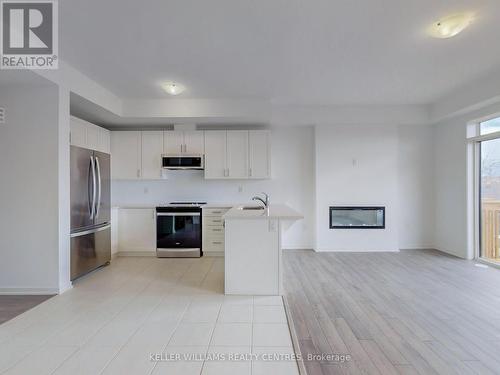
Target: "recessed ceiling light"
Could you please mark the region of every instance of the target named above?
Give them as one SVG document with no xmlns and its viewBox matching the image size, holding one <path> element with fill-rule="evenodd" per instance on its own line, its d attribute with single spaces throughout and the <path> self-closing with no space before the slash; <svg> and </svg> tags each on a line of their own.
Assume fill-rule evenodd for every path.
<svg viewBox="0 0 500 375">
<path fill-rule="evenodd" d="M 178 95 L 185 91 L 185 87 L 182 85 L 178 83 L 171 82 L 167 82 L 167 83 L 162 84 L 163 89 L 169 94 L 172 95 Z"/>
<path fill-rule="evenodd" d="M 460 14 L 457 14 L 445 17 L 433 23 L 429 29 L 430 35 L 436 38 L 450 38 L 455 36 L 461 32 L 469 26 L 473 19 L 473 15 L 469 13 L 464 13 Z"/>
</svg>

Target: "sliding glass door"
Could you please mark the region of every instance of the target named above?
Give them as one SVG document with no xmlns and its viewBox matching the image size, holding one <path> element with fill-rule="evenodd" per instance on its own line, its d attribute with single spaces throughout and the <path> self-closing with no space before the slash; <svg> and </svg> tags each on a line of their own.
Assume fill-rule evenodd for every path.
<svg viewBox="0 0 500 375">
<path fill-rule="evenodd" d="M 480 257 L 486 260 L 496 262 L 500 262 L 500 138 L 481 140 L 479 143 L 480 155 L 479 177 L 480 237 Z M 491 134 L 496 131 L 500 130 L 500 119 L 495 119 L 480 124 L 480 129 L 481 135 Z"/>
</svg>

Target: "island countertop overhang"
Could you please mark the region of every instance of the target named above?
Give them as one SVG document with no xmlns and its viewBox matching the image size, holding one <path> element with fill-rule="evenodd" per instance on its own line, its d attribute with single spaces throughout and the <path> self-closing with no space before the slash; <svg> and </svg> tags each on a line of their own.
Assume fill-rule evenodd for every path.
<svg viewBox="0 0 500 375">
<path fill-rule="evenodd" d="M 234 206 L 229 210 L 222 216 L 224 220 L 266 219 L 296 220 L 299 220 L 304 218 L 302 214 L 285 204 L 271 204 L 268 208 L 261 210 L 244 210 L 240 208 L 244 205 L 240 205 Z"/>
</svg>

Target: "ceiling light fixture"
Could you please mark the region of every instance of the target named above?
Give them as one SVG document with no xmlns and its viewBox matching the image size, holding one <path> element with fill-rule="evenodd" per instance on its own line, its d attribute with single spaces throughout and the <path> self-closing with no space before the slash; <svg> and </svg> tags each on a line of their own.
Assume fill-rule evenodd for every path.
<svg viewBox="0 0 500 375">
<path fill-rule="evenodd" d="M 167 82 L 167 83 L 162 84 L 163 89 L 169 94 L 175 96 L 180 94 L 185 91 L 185 87 L 182 85 L 178 83 L 171 82 Z"/>
<path fill-rule="evenodd" d="M 430 35 L 436 38 L 440 38 L 442 39 L 454 37 L 468 27 L 473 20 L 473 15 L 469 13 L 464 13 L 460 14 L 457 14 L 445 17 L 433 23 L 429 30 Z"/>
</svg>

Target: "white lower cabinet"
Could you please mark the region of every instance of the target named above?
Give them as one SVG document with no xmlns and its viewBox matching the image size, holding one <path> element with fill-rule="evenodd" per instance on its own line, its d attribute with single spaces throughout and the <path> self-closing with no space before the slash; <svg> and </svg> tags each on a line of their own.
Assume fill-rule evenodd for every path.
<svg viewBox="0 0 500 375">
<path fill-rule="evenodd" d="M 118 248 L 119 244 L 118 245 L 119 217 L 119 208 L 115 207 L 114 206 L 111 210 L 111 254 L 112 258 L 116 256 L 118 252 Z"/>
<path fill-rule="evenodd" d="M 120 208 L 118 214 L 118 223 L 117 227 L 118 235 L 118 252 L 124 255 L 154 255 L 156 250 L 156 213 L 154 208 Z"/>
<path fill-rule="evenodd" d="M 203 230 L 202 237 L 202 249 L 205 256 L 224 256 L 225 247 L 224 240 L 224 222 L 222 216 L 228 211 L 229 207 L 212 207 L 208 208 L 202 208 L 202 226 Z"/>
</svg>

